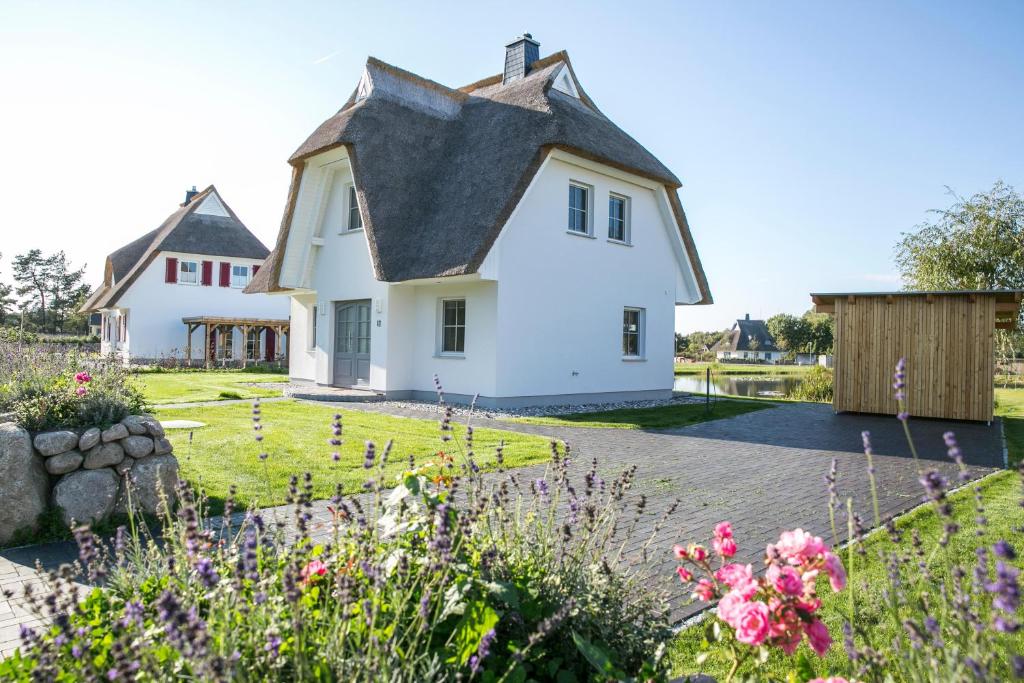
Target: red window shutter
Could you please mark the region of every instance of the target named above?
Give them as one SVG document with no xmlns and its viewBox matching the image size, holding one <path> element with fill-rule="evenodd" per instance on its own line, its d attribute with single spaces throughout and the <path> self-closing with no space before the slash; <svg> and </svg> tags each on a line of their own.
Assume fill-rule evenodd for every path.
<svg viewBox="0 0 1024 683">
<path fill-rule="evenodd" d="M 220 262 L 220 270 L 219 285 L 222 287 L 226 287 L 230 286 L 231 270 L 231 264 L 227 262 Z"/>
<path fill-rule="evenodd" d="M 260 265 L 255 264 L 252 266 L 252 270 L 254 276 L 259 271 Z"/>
<path fill-rule="evenodd" d="M 201 284 L 204 286 L 211 286 L 213 281 L 213 261 L 202 261 L 202 275 Z"/>
<path fill-rule="evenodd" d="M 178 267 L 178 259 L 173 257 L 167 257 L 166 261 L 165 282 L 170 283 L 177 283 Z"/>
</svg>

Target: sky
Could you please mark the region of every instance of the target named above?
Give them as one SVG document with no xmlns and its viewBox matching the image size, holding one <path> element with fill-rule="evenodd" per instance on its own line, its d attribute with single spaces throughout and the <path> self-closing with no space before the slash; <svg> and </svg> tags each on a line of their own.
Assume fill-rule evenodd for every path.
<svg viewBox="0 0 1024 683">
<path fill-rule="evenodd" d="M 683 182 L 680 193 L 716 304 L 677 308 L 677 331 L 723 329 L 748 312 L 753 318 L 806 311 L 810 292 L 899 289 L 892 255 L 898 237 L 953 201 L 948 188 L 966 196 L 987 189 L 999 178 L 1024 191 L 1024 2 L 528 2 L 297 2 L 172 2 L 39 3 L 4 0 L 0 12 L 0 278 L 10 282 L 10 258 L 28 249 L 64 250 L 74 264 L 85 264 L 90 285 L 101 282 L 105 255 L 156 227 L 183 199 L 186 188 L 214 184 L 244 223 L 271 247 L 280 224 L 291 175 L 286 160 L 315 127 L 341 107 L 358 81 L 369 54 L 449 86 L 460 86 L 501 71 L 505 43 L 527 30 L 541 43 L 541 56 L 566 48 L 583 87 L 605 114 L 662 160 Z"/>
</svg>

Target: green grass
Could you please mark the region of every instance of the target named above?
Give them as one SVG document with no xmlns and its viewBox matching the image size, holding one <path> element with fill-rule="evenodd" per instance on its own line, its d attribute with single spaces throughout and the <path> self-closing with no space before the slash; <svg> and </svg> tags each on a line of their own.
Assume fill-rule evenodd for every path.
<svg viewBox="0 0 1024 683">
<path fill-rule="evenodd" d="M 949 547 L 951 559 L 970 568 L 975 561 L 974 549 L 980 544 L 990 544 L 1000 538 L 1021 538 L 1015 530 L 1021 523 L 1020 496 L 1020 481 L 1014 473 L 1004 472 L 989 477 L 981 483 L 989 526 L 981 540 L 973 535 L 973 486 L 952 496 L 956 515 L 965 530 L 955 536 Z M 868 560 L 856 557 L 854 570 L 847 590 L 857 590 L 857 622 L 871 629 L 875 641 L 883 650 L 902 629 L 902 625 L 890 623 L 882 605 L 882 591 L 888 583 L 885 564 L 878 555 L 895 549 L 885 533 L 872 535 L 866 543 Z M 819 614 L 828 626 L 835 642 L 823 661 L 813 655 L 805 643 L 799 647 L 813 661 L 817 675 L 852 675 L 850 662 L 842 646 L 842 624 L 849 612 L 849 596 L 847 592 L 833 594 L 823 578 L 818 584 L 819 596 L 823 596 L 823 604 Z M 697 673 L 696 657 L 701 651 L 704 625 L 697 625 L 681 632 L 670 645 L 669 653 L 674 675 Z M 910 529 L 918 529 L 926 548 L 933 548 L 943 528 L 931 506 L 919 507 L 899 520 L 898 526 L 909 534 Z M 795 662 L 787 659 L 777 650 L 773 650 L 765 671 L 782 681 Z M 705 661 L 704 672 L 723 680 L 728 669 L 723 652 L 715 652 Z M 1024 630 L 1015 636 L 1015 646 L 1019 653 L 1024 647 Z M 932 571 L 937 580 L 942 574 L 937 563 Z M 844 551 L 844 562 L 849 559 Z"/>
<path fill-rule="evenodd" d="M 148 402 L 153 405 L 222 400 L 237 398 L 249 399 L 250 398 L 280 396 L 281 390 L 261 387 L 246 386 L 247 383 L 287 382 L 287 375 L 273 372 L 175 371 L 147 372 L 137 374 L 136 378 Z"/>
<path fill-rule="evenodd" d="M 684 363 L 675 365 L 675 375 L 703 375 L 710 366 L 712 374 L 725 375 L 747 376 L 764 375 L 803 375 L 813 366 L 781 365 L 773 365 L 714 363 Z"/>
<path fill-rule="evenodd" d="M 1003 419 L 1004 427 L 1004 434 L 1006 439 L 1010 465 L 1015 467 L 1024 455 L 1024 389 L 1003 389 L 997 388 L 995 392 L 996 405 L 995 413 Z"/>
<path fill-rule="evenodd" d="M 688 404 L 664 406 L 649 408 L 634 408 L 546 417 L 517 418 L 513 421 L 556 426 L 631 429 L 664 429 L 682 427 L 707 421 L 733 417 L 769 407 L 770 405 L 731 400 L 714 402 L 709 413 L 703 404 Z"/>
<path fill-rule="evenodd" d="M 374 441 L 380 454 L 387 439 L 395 440 L 386 471 L 390 480 L 408 468 L 409 456 L 414 454 L 417 463 L 438 462 L 437 453 L 442 450 L 457 456 L 456 442 L 461 445 L 464 428 L 456 424 L 454 441 L 442 443 L 437 419 L 412 419 L 289 401 L 266 403 L 261 408 L 264 440 L 261 447 L 253 438 L 251 405 L 243 404 L 161 409 L 157 413 L 160 420 L 178 419 L 197 420 L 207 424 L 195 430 L 190 444 L 189 430 L 168 430 L 184 479 L 203 488 L 211 500 L 211 513 L 220 513 L 230 485 L 236 485 L 238 506 L 284 504 L 290 475 L 312 472 L 315 497 L 330 498 L 339 482 L 346 493 L 360 491 L 368 473 L 363 469 L 365 441 Z M 543 462 L 550 458 L 550 442 L 546 438 L 489 429 L 473 430 L 478 465 L 485 468 L 495 466 L 495 446 L 503 439 L 505 464 L 512 467 Z M 340 463 L 333 462 L 330 444 L 332 416 L 337 412 L 342 415 L 343 430 Z M 257 458 L 262 450 L 270 455 L 264 463 Z"/>
</svg>

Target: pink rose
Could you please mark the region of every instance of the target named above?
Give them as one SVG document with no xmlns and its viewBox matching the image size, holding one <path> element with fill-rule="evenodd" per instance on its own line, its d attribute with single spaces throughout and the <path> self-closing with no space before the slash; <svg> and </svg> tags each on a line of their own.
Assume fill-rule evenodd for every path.
<svg viewBox="0 0 1024 683">
<path fill-rule="evenodd" d="M 75 374 L 74 378 L 77 384 L 82 384 L 87 383 L 91 381 L 91 376 L 88 372 L 82 371 Z"/>
<path fill-rule="evenodd" d="M 714 537 L 720 539 L 732 538 L 733 534 L 730 521 L 722 521 L 714 527 Z"/>
<path fill-rule="evenodd" d="M 676 570 L 679 577 L 680 581 L 685 583 L 692 581 L 693 575 L 688 569 L 682 566 L 678 566 Z"/>
<path fill-rule="evenodd" d="M 824 564 L 825 570 L 829 576 L 831 588 L 837 592 L 843 590 L 846 584 L 846 576 L 845 569 L 839 557 L 830 552 L 826 552 L 824 556 Z"/>
<path fill-rule="evenodd" d="M 815 537 L 799 528 L 794 530 L 781 532 L 779 540 L 773 547 L 775 552 L 783 559 L 792 564 L 801 564 L 807 559 L 823 554 L 827 549 L 820 537 Z M 772 555 L 771 548 L 769 548 L 768 556 Z"/>
<path fill-rule="evenodd" d="M 735 629 L 738 629 L 739 620 L 742 611 L 748 600 L 741 594 L 735 591 L 730 591 L 723 596 L 719 602 L 717 608 L 717 616 Z"/>
<path fill-rule="evenodd" d="M 713 599 L 715 593 L 714 584 L 707 579 L 702 578 L 699 581 L 692 594 L 692 597 L 707 602 Z"/>
<path fill-rule="evenodd" d="M 673 551 L 674 555 L 677 560 L 682 560 L 687 559 L 689 555 L 686 549 L 682 546 L 677 544 L 673 546 Z"/>
<path fill-rule="evenodd" d="M 758 601 L 745 603 L 737 609 L 736 622 L 734 626 L 736 633 L 736 639 L 740 642 L 754 646 L 760 645 L 766 638 L 769 632 L 769 611 L 766 604 Z"/>
<path fill-rule="evenodd" d="M 743 565 L 736 563 L 732 563 L 724 566 L 715 572 L 715 578 L 741 594 L 748 599 L 756 593 L 758 587 L 756 582 L 753 578 L 751 564 Z"/>
<path fill-rule="evenodd" d="M 766 575 L 769 581 L 781 594 L 792 596 L 801 596 L 804 592 L 804 583 L 799 574 L 792 566 L 781 566 L 773 564 L 769 568 Z"/>
<path fill-rule="evenodd" d="M 731 537 L 719 538 L 716 537 L 712 542 L 713 547 L 717 554 L 725 558 L 733 557 L 737 551 L 737 546 L 735 542 Z"/>
<path fill-rule="evenodd" d="M 805 629 L 811 648 L 820 656 L 824 656 L 831 646 L 832 640 L 827 628 L 819 619 L 814 619 Z"/>
<path fill-rule="evenodd" d="M 80 386 L 76 389 L 76 393 L 79 397 L 84 396 L 87 392 L 87 390 L 85 386 Z"/>
<path fill-rule="evenodd" d="M 301 571 L 300 573 L 303 583 L 309 583 L 320 577 L 324 576 L 327 572 L 327 567 L 321 560 L 311 560 Z"/>
<path fill-rule="evenodd" d="M 788 656 L 793 654 L 800 644 L 802 637 L 800 631 L 796 630 L 797 631 L 787 631 L 777 637 L 778 639 L 777 644 L 782 651 Z"/>
<path fill-rule="evenodd" d="M 703 562 L 707 557 L 707 550 L 703 546 L 693 544 L 688 548 L 688 552 L 692 559 L 698 562 Z"/>
</svg>

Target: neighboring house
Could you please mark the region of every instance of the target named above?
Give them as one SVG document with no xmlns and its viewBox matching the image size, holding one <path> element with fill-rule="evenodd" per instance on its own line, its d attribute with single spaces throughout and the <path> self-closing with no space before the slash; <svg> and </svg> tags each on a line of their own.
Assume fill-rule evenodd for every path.
<svg viewBox="0 0 1024 683">
<path fill-rule="evenodd" d="M 751 320 L 748 313 L 743 319 L 738 319 L 727 336 L 712 347 L 718 361 L 746 360 L 754 362 L 777 363 L 782 359 L 784 352 L 778 348 L 775 341 L 763 320 Z"/>
<path fill-rule="evenodd" d="M 439 377 L 449 400 L 466 402 L 478 393 L 480 406 L 507 407 L 671 396 L 676 304 L 711 304 L 711 296 L 676 191 L 681 181 L 657 159 L 603 115 L 581 87 L 565 51 L 539 59 L 538 43 L 527 34 L 507 45 L 504 72 L 455 90 L 371 58 L 350 100 L 310 136 L 291 157 L 292 184 L 276 248 L 247 291 L 283 294 L 291 300 L 292 342 L 289 364 L 292 379 L 324 385 L 367 388 L 393 397 L 434 398 L 434 375 Z"/>
<path fill-rule="evenodd" d="M 182 318 L 200 316 L 271 319 L 287 323 L 288 303 L 278 298 L 241 294 L 270 251 L 244 226 L 212 185 L 199 193 L 194 188 L 186 194 L 185 202 L 156 229 L 110 254 L 106 259 L 103 284 L 91 294 L 81 311 L 100 314 L 101 353 L 116 353 L 128 361 L 176 356 L 182 358 L 188 346 L 193 359 L 204 359 L 204 344 L 208 344 L 211 359 L 228 360 L 246 357 L 252 360 L 272 359 L 282 354 L 284 341 L 264 329 L 247 330 L 246 339 L 230 326 L 210 330 L 208 341 L 204 327 L 188 333 Z"/>
</svg>

